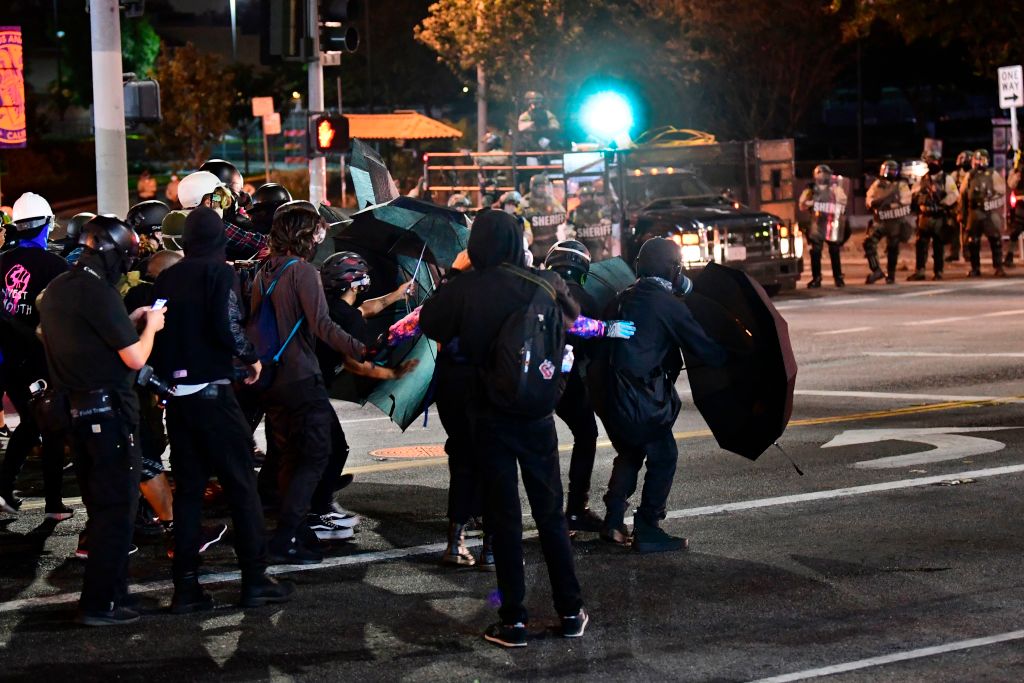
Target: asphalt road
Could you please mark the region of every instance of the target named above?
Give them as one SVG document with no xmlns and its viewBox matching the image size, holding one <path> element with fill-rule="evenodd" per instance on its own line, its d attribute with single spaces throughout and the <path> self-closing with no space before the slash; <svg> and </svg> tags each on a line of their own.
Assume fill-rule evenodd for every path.
<svg viewBox="0 0 1024 683">
<path fill-rule="evenodd" d="M 1022 486 L 1024 482 L 1024 278 L 966 280 L 958 266 L 945 281 L 887 286 L 803 289 L 778 296 L 777 305 L 787 319 L 800 365 L 793 422 L 780 442 L 806 474 L 800 477 L 780 451 L 768 451 L 755 464 L 719 450 L 688 400 L 677 425 L 681 456 L 666 528 L 690 538 L 690 551 L 641 557 L 582 535 L 575 540 L 577 566 L 592 621 L 585 638 L 573 642 L 556 637 L 547 578 L 536 539 L 526 540 L 531 639 L 526 650 L 504 651 L 481 640 L 480 633 L 494 619 L 492 574 L 444 569 L 437 564 L 445 527 L 446 470 L 443 458 L 378 459 L 373 449 L 444 441 L 436 416 L 402 434 L 371 408 L 339 407 L 352 448 L 350 467 L 357 480 L 339 499 L 365 518 L 354 541 L 335 548 L 324 565 L 285 573 L 300 586 L 296 599 L 286 606 L 243 611 L 231 606 L 239 588 L 228 543 L 204 555 L 212 592 L 223 606 L 206 615 L 169 616 L 169 566 L 160 544 L 144 546 L 133 559 L 133 580 L 147 613 L 136 626 L 95 630 L 70 623 L 83 566 L 70 557 L 85 514 L 53 527 L 42 525 L 41 500 L 30 497 L 18 519 L 0 519 L 0 679 L 249 680 L 620 680 L 745 681 L 754 680 L 915 681 L 1024 681 Z M 594 481 L 596 509 L 614 452 L 602 441 Z M 37 473 L 29 472 L 26 494 L 38 493 Z M 863 282 L 859 269 L 850 266 L 848 282 Z M 564 438 L 563 471 L 567 468 L 569 439 Z"/>
</svg>

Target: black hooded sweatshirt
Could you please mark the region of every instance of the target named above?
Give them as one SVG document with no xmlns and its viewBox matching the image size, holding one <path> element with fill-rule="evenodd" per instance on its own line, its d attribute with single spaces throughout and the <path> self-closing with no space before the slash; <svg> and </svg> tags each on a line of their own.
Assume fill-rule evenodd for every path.
<svg viewBox="0 0 1024 683">
<path fill-rule="evenodd" d="M 154 297 L 168 299 L 164 330 L 156 337 L 152 359 L 153 367 L 159 377 L 173 384 L 200 384 L 231 379 L 233 375 L 233 359 L 237 357 L 247 365 L 258 360 L 253 346 L 245 336 L 240 323 L 241 311 L 237 278 L 233 269 L 225 261 L 226 238 L 222 221 L 213 210 L 202 208 L 191 212 L 186 220 L 183 237 L 184 245 L 184 259 L 160 273 L 154 285 Z"/>
<path fill-rule="evenodd" d="M 458 337 L 460 354 L 470 366 L 481 369 L 486 365 L 492 345 L 506 319 L 513 313 L 528 306 L 537 285 L 497 267 L 504 263 L 524 267 L 523 231 L 516 219 L 503 211 L 487 210 L 478 214 L 470 234 L 468 250 L 474 269 L 455 277 L 424 303 L 420 317 L 420 328 L 428 338 L 447 344 Z M 531 273 L 548 281 L 554 287 L 567 327 L 579 316 L 579 306 L 570 295 L 563 279 L 554 272 L 530 269 Z"/>
</svg>

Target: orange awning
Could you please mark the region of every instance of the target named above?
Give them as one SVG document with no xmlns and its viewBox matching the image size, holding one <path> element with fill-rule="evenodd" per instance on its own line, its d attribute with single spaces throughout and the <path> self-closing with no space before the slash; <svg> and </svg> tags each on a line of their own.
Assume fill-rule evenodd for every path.
<svg viewBox="0 0 1024 683">
<path fill-rule="evenodd" d="M 376 140 L 408 140 L 450 138 L 460 138 L 464 135 L 457 129 L 414 111 L 398 111 L 387 114 L 346 114 L 349 124 L 349 135 L 353 138 Z"/>
</svg>

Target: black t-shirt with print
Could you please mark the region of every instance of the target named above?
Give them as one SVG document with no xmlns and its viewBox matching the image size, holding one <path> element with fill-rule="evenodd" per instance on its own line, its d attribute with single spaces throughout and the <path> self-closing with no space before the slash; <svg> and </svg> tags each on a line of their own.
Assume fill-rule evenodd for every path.
<svg viewBox="0 0 1024 683">
<path fill-rule="evenodd" d="M 0 319 L 2 326 L 0 337 L 4 354 L 10 357 L 20 357 L 27 353 L 40 351 L 39 342 L 34 332 L 39 323 L 39 314 L 36 308 L 36 298 L 51 281 L 68 269 L 66 262 L 58 256 L 40 248 L 17 247 L 0 254 Z"/>
</svg>

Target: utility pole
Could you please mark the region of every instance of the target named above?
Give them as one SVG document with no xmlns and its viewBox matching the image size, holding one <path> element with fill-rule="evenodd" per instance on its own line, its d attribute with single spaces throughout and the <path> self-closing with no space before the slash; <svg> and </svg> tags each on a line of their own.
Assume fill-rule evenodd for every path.
<svg viewBox="0 0 1024 683">
<path fill-rule="evenodd" d="M 119 0 L 90 0 L 90 19 L 92 54 L 93 90 L 98 212 L 125 216 L 129 207 L 126 142 L 119 6 Z"/>
<path fill-rule="evenodd" d="M 478 152 L 485 152 L 485 138 L 487 130 L 487 118 L 488 114 L 487 101 L 486 76 L 483 65 L 479 62 L 476 67 L 477 82 L 476 86 L 477 108 L 477 123 L 478 143 L 477 148 Z M 478 34 L 483 30 L 484 6 L 483 0 L 477 0 L 476 7 L 476 26 Z"/>
<path fill-rule="evenodd" d="M 312 54 L 315 60 L 308 62 L 308 112 L 325 112 L 324 96 L 323 69 L 320 52 L 320 32 L 317 0 L 307 0 L 309 27 L 309 32 L 312 42 Z M 315 206 L 319 206 L 326 197 L 326 160 L 324 156 L 309 158 L 309 169 L 310 181 L 309 200 Z"/>
</svg>

